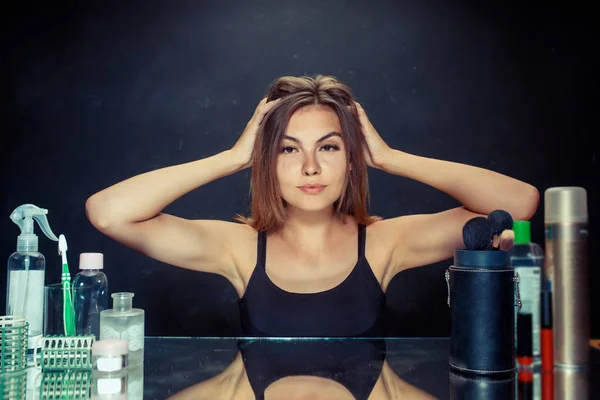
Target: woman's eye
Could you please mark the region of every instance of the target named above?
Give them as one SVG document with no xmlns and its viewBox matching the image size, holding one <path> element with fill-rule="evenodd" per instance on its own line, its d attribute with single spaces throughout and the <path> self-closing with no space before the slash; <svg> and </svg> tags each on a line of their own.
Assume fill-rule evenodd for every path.
<svg viewBox="0 0 600 400">
<path fill-rule="evenodd" d="M 326 151 L 330 151 L 339 150 L 339 147 L 336 145 L 331 145 L 330 144 L 322 146 L 323 149 L 326 149 Z"/>
<path fill-rule="evenodd" d="M 296 149 L 292 147 L 282 147 L 281 150 L 282 153 L 288 154 L 294 151 Z"/>
<path fill-rule="evenodd" d="M 339 150 L 339 146 L 335 145 L 327 144 L 329 145 L 324 145 L 320 148 L 327 152 Z M 286 146 L 285 146 L 281 148 L 281 153 L 288 154 L 292 153 L 296 151 L 297 151 L 294 147 Z"/>
</svg>

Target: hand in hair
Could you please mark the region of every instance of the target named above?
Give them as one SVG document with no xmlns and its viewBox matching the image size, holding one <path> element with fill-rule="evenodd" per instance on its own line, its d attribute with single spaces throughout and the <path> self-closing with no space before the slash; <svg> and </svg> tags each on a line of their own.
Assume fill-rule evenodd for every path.
<svg viewBox="0 0 600 400">
<path fill-rule="evenodd" d="M 381 168 L 386 157 L 390 154 L 392 150 L 381 137 L 369 120 L 366 113 L 362 107 L 357 101 L 355 103 L 361 127 L 361 131 L 364 135 L 367 148 L 364 149 L 365 157 L 368 166 L 376 168 Z"/>
<path fill-rule="evenodd" d="M 230 151 L 237 158 L 242 169 L 249 167 L 252 163 L 252 155 L 255 139 L 259 128 L 265 116 L 273 107 L 279 103 L 281 99 L 277 99 L 273 101 L 267 102 L 267 98 L 265 97 L 260 102 L 242 134 Z"/>
</svg>

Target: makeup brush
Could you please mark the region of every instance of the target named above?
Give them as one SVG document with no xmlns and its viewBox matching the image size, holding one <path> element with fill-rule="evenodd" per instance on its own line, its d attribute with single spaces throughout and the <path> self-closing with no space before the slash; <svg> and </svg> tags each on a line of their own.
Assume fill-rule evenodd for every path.
<svg viewBox="0 0 600 400">
<path fill-rule="evenodd" d="M 489 214 L 487 218 L 490 222 L 492 227 L 492 235 L 496 235 L 500 236 L 504 230 L 512 230 L 513 226 L 513 219 L 511 215 L 507 212 L 503 210 L 494 210 Z"/>
<path fill-rule="evenodd" d="M 474 217 L 465 223 L 462 230 L 463 240 L 467 250 L 486 250 L 490 244 L 492 236 L 492 226 L 489 220 L 484 217 Z"/>
<path fill-rule="evenodd" d="M 492 243 L 490 247 L 491 250 L 507 250 L 512 247 L 514 240 L 514 232 L 512 231 L 513 225 L 513 219 L 511 215 L 504 210 L 495 210 L 489 214 L 487 218 L 490 222 L 492 227 Z"/>
</svg>

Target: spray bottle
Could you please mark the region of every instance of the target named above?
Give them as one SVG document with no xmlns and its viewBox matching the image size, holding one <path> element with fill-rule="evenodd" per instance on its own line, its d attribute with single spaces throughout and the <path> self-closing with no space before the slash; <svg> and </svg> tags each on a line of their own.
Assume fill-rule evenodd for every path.
<svg viewBox="0 0 600 400">
<path fill-rule="evenodd" d="M 16 208 L 10 215 L 10 219 L 19 226 L 21 233 L 17 239 L 17 250 L 8 258 L 6 315 L 24 315 L 29 325 L 27 357 L 30 365 L 33 361 L 33 353 L 35 349 L 41 347 L 41 340 L 43 333 L 43 317 L 45 270 L 45 256 L 38 251 L 38 237 L 34 232 L 34 220 L 38 223 L 44 234 L 53 241 L 59 241 L 50 228 L 46 215 L 49 211 L 30 204 L 24 204 Z"/>
</svg>

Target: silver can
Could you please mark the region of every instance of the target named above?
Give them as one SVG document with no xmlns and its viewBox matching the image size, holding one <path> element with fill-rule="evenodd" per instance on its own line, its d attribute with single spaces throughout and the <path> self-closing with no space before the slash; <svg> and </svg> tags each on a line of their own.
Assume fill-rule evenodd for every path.
<svg viewBox="0 0 600 400">
<path fill-rule="evenodd" d="M 589 360 L 590 315 L 589 308 L 589 281 L 587 193 L 583 187 L 554 187 L 545 190 L 544 201 L 546 262 L 545 266 L 546 290 L 552 290 L 554 344 L 554 365 L 558 367 L 585 367 Z"/>
</svg>

